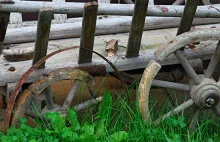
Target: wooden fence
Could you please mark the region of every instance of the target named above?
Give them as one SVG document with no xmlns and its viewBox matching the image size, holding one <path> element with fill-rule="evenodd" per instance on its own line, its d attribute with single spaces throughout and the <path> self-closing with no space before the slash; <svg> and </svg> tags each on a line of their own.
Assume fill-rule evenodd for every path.
<svg viewBox="0 0 220 142">
<path fill-rule="evenodd" d="M 25 1 L 13 0 L 15 1 L 7 0 L 3 0 L 0 4 L 0 50 L 2 51 L 4 41 L 8 23 L 11 22 L 11 23 L 15 22 L 22 23 L 21 13 L 30 12 L 39 12 L 38 19 L 37 30 L 35 42 L 35 51 L 33 60 L 33 64 L 38 61 L 47 54 L 47 49 L 50 32 L 52 18 L 65 20 L 67 18 L 66 14 L 70 14 L 83 16 L 82 29 L 81 33 L 80 46 L 79 55 L 78 62 L 79 64 L 90 63 L 92 60 L 92 52 L 82 49 L 84 48 L 93 49 L 97 15 L 133 15 L 130 30 L 126 53 L 125 57 L 128 58 L 137 57 L 139 54 L 140 47 L 145 20 L 145 15 L 156 16 L 173 16 L 175 17 L 182 16 L 182 18 L 178 30 L 177 35 L 189 31 L 191 27 L 194 16 L 199 17 L 203 17 L 220 18 L 220 5 L 216 5 L 198 6 L 200 0 L 188 0 L 185 6 L 165 6 L 148 5 L 148 0 L 140 0 L 136 1 L 135 5 L 131 4 L 127 5 L 119 4 L 99 4 L 96 2 L 90 2 L 85 4 L 81 3 L 69 3 L 58 0 L 54 0 L 53 2 L 41 2 Z M 42 69 L 45 67 L 45 63 L 38 68 Z"/>
</svg>

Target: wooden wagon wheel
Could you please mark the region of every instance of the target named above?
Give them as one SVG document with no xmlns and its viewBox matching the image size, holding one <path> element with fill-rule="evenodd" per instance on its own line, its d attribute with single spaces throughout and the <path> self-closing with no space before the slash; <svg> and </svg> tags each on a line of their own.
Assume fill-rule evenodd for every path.
<svg viewBox="0 0 220 142">
<path fill-rule="evenodd" d="M 62 68 L 53 71 L 44 75 L 38 80 L 33 83 L 26 89 L 25 89 L 19 97 L 14 108 L 14 109 L 11 120 L 10 125 L 16 125 L 18 119 L 24 117 L 25 114 L 34 115 L 34 112 L 30 110 L 31 104 L 34 100 L 41 101 L 46 100 L 46 104 L 48 104 L 42 109 L 41 110 L 41 105 L 38 109 L 40 115 L 42 115 L 46 112 L 51 111 L 57 111 L 65 115 L 66 113 L 66 108 L 71 105 L 71 103 L 75 95 L 77 90 L 81 83 L 81 80 L 85 82 L 90 95 L 93 95 L 91 88 L 95 83 L 95 79 L 92 76 L 85 72 L 75 68 Z M 63 80 L 74 80 L 74 83 L 63 105 L 59 106 L 58 104 L 54 104 L 53 97 L 53 96 L 50 89 L 50 85 L 54 83 Z M 87 102 L 87 104 L 95 103 L 99 102 L 103 98 L 99 97 L 98 97 Z M 80 109 L 87 105 L 85 104 L 80 104 L 84 106 L 76 106 Z M 38 106 L 39 102 L 38 104 L 34 105 Z"/>
<path fill-rule="evenodd" d="M 184 50 L 180 50 L 181 48 L 186 46 L 192 43 L 209 40 L 220 40 L 220 29 L 204 29 L 206 30 L 192 32 L 188 32 L 178 36 L 173 40 L 168 43 L 164 46 L 158 49 L 155 53 L 156 57 L 161 61 L 166 59 L 170 55 L 174 53 L 177 58 L 189 76 L 190 80 L 188 84 L 175 83 L 166 81 L 158 80 L 154 80 L 154 78 L 157 74 L 161 68 L 160 64 L 153 60 L 149 63 L 144 72 L 138 89 L 138 104 L 139 110 L 143 119 L 148 123 L 152 122 L 151 120 L 148 101 L 149 101 L 149 93 L 151 85 L 156 87 L 167 88 L 185 91 L 189 93 L 190 99 L 178 106 L 173 110 L 163 115 L 162 117 L 155 120 L 153 124 L 158 124 L 166 118 L 174 114 L 177 114 L 185 109 L 189 108 L 196 105 L 198 109 L 194 116 L 190 126 L 191 133 L 196 127 L 199 116 L 201 109 L 212 109 L 215 114 L 219 117 L 220 115 L 220 79 L 218 82 L 212 78 L 213 73 L 219 61 L 220 55 L 220 41 L 218 44 L 207 68 L 203 74 L 197 74 L 192 67 L 184 55 Z"/>
</svg>

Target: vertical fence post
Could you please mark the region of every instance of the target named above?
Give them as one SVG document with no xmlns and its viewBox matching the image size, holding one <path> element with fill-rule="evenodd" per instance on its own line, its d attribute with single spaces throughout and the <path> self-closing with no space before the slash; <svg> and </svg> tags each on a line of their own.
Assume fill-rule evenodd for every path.
<svg viewBox="0 0 220 142">
<path fill-rule="evenodd" d="M 38 18 L 37 32 L 35 44 L 35 48 L 34 55 L 33 64 L 34 64 L 42 58 L 47 55 L 47 49 L 49 37 L 51 24 L 53 13 L 50 9 L 44 9 L 40 10 Z M 45 67 L 45 62 L 39 66 L 38 69 L 41 69 Z"/>
<path fill-rule="evenodd" d="M 126 55 L 127 58 L 136 57 L 138 56 L 140 48 L 142 36 L 143 31 L 144 27 L 145 19 L 146 14 L 148 5 L 148 0 L 136 0 L 135 3 L 134 11 L 131 26 L 129 36 L 127 48 Z"/>
<path fill-rule="evenodd" d="M 81 48 L 87 48 L 93 50 L 94 42 L 95 30 L 96 26 L 96 22 L 98 7 L 98 3 L 96 2 L 88 2 L 90 3 L 86 3 L 84 7 L 83 18 L 82 25 L 82 29 L 80 43 L 79 56 L 78 63 L 80 64 L 84 63 L 88 63 L 92 61 L 92 52 L 86 50 Z"/>
<path fill-rule="evenodd" d="M 177 35 L 179 35 L 185 32 L 188 32 L 190 30 L 193 20 L 194 17 L 196 12 L 197 7 L 200 1 L 201 0 L 187 0 L 187 1 L 184 8 L 183 14 L 181 20 L 180 25 L 177 32 Z"/>
<path fill-rule="evenodd" d="M 0 12 L 0 54 L 1 54 L 3 47 L 3 45 L 6 33 L 9 20 L 10 13 L 6 12 Z"/>
</svg>

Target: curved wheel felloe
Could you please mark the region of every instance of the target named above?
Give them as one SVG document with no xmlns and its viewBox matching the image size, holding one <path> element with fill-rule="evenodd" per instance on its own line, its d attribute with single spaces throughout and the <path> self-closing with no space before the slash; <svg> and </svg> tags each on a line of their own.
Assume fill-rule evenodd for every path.
<svg viewBox="0 0 220 142">
<path fill-rule="evenodd" d="M 150 122 L 150 113 L 148 103 L 149 99 L 149 95 L 145 95 L 149 93 L 152 82 L 154 78 L 157 74 L 159 71 L 161 67 L 158 63 L 152 60 L 153 61 L 150 61 L 144 72 L 139 85 L 138 92 L 138 107 L 140 112 L 142 116 L 142 119 L 146 121 L 146 122 Z"/>
<path fill-rule="evenodd" d="M 58 69 L 47 74 L 45 74 L 38 80 L 31 84 L 28 88 L 24 90 L 17 100 L 11 120 L 11 125 L 15 125 L 18 119 L 22 117 L 26 114 L 33 116 L 34 115 L 33 111 L 30 111 L 30 108 L 31 102 L 35 102 L 36 107 L 37 107 L 39 112 L 41 115 L 49 111 L 59 111 L 63 113 L 65 113 L 66 108 L 71 105 L 71 103 L 75 95 L 77 90 L 81 83 L 81 80 L 85 82 L 88 89 L 88 91 L 93 98 L 93 94 L 91 88 L 95 84 L 95 80 L 92 76 L 85 72 L 75 68 L 61 68 L 63 69 Z M 54 104 L 53 97 L 53 95 L 51 91 L 50 85 L 54 83 L 63 80 L 74 80 L 74 83 L 63 105 L 61 106 Z M 77 106 L 77 110 L 82 109 L 88 105 L 94 104 L 101 101 L 102 97 L 97 97 L 99 98 L 91 99 L 91 100 Z M 42 109 L 41 108 L 41 104 L 40 102 L 42 101 L 45 100 L 47 105 Z"/>
<path fill-rule="evenodd" d="M 190 99 L 185 102 L 169 112 L 165 114 L 160 118 L 154 120 L 154 124 L 158 124 L 166 118 L 170 116 L 178 113 L 184 110 L 193 106 L 196 106 L 198 109 L 195 114 L 194 118 L 191 123 L 190 128 L 191 133 L 195 129 L 199 116 L 201 109 L 212 109 L 215 114 L 220 118 L 220 81 L 213 80 L 212 76 L 219 61 L 220 55 L 220 42 L 218 43 L 215 51 L 207 68 L 204 72 L 204 74 L 197 74 L 192 67 L 184 55 L 184 51 L 180 50 L 179 49 L 188 45 L 192 43 L 197 42 L 209 40 L 220 40 L 220 29 L 211 29 L 209 30 L 207 29 L 202 31 L 188 32 L 178 36 L 173 40 L 168 43 L 164 46 L 158 49 L 155 53 L 156 57 L 160 60 L 165 60 L 170 54 L 175 54 L 177 58 L 183 67 L 190 78 L 190 80 L 188 84 L 175 83 L 166 81 L 158 80 L 154 80 L 154 78 L 159 71 L 160 66 L 156 61 L 151 61 L 146 68 L 141 79 L 139 87 L 138 98 L 139 110 L 143 118 L 147 123 L 151 123 L 151 119 L 149 111 L 149 107 L 148 103 L 150 87 L 153 86 L 164 88 L 168 88 L 173 89 L 185 91 L 189 93 Z"/>
</svg>

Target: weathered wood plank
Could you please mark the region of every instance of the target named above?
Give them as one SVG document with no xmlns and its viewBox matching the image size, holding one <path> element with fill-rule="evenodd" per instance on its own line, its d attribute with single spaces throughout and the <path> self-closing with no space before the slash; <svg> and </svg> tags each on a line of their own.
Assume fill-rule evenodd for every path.
<svg viewBox="0 0 220 142">
<path fill-rule="evenodd" d="M 115 65 L 119 71 L 123 71 L 135 69 L 142 68 L 146 67 L 150 60 L 154 60 L 158 62 L 162 65 L 180 64 L 179 63 L 175 56 L 171 56 L 164 61 L 159 61 L 154 55 L 155 49 L 149 49 L 151 50 L 146 50 L 142 52 L 141 52 L 139 56 L 135 58 L 125 58 L 115 56 L 109 57 L 107 58 Z M 4 86 L 8 82 L 14 82 L 18 81 L 23 74 L 31 65 L 26 63 L 25 65 L 23 62 L 19 62 L 15 65 L 16 71 L 14 72 L 9 72 L 8 70 L 8 66 L 1 66 L 0 75 L 0 86 Z M 79 67 L 80 65 L 76 63 L 78 62 L 73 62 L 73 60 L 69 60 L 64 62 L 59 62 L 55 64 L 47 64 L 47 68 L 39 70 L 34 71 L 27 79 L 25 82 L 29 83 L 32 82 L 38 78 L 43 74 L 50 71 L 54 70 L 58 68 L 71 67 Z M 206 59 L 210 59 L 213 52 L 214 52 L 216 44 L 212 44 L 212 46 L 208 46 L 204 48 L 198 48 L 194 50 L 192 50 L 188 49 L 184 51 L 186 56 L 189 60 L 200 58 L 205 60 Z M 105 62 L 101 59 L 97 58 L 92 60 L 94 61 L 83 66 L 89 66 L 102 65 L 106 66 L 106 72 L 112 72 L 113 70 L 109 65 L 109 64 Z"/>
<path fill-rule="evenodd" d="M 23 48 L 13 48 L 12 50 L 9 48 L 3 49 L 2 52 L 3 55 L 6 60 L 13 62 L 23 61 L 28 60 L 32 60 L 34 55 L 34 47 L 32 46 L 33 47 Z"/>
<path fill-rule="evenodd" d="M 145 18 L 147 10 L 148 4 L 148 0 L 136 0 L 135 3 L 134 12 L 132 20 L 132 22 L 129 34 L 129 38 L 127 47 L 126 56 L 127 58 L 136 57 L 138 56 L 141 42 L 143 30 L 144 28 Z"/>
<path fill-rule="evenodd" d="M 85 6 L 83 15 L 82 28 L 82 32 L 80 42 L 79 58 L 78 61 L 79 64 L 86 63 L 88 63 L 92 61 L 92 52 L 84 49 L 82 48 L 87 48 L 93 50 L 94 42 L 95 31 L 96 25 L 97 13 L 98 7 L 98 3 L 96 2 L 88 2 L 90 3 L 86 3 Z"/>
<path fill-rule="evenodd" d="M 6 12 L 0 12 L 0 54 L 2 52 L 3 46 L 4 41 L 6 33 L 9 20 L 10 13 Z"/>
<path fill-rule="evenodd" d="M 180 5 L 184 3 L 186 1 L 184 0 L 177 0 L 171 5 Z"/>
<path fill-rule="evenodd" d="M 132 0 L 124 0 L 124 3 L 129 4 L 134 4 Z"/>
<path fill-rule="evenodd" d="M 149 0 L 148 5 L 154 5 L 154 0 Z"/>
<path fill-rule="evenodd" d="M 101 19 L 97 18 L 96 31 L 95 35 L 100 35 L 111 34 L 129 32 L 131 23 L 132 17 L 123 17 L 125 16 L 119 17 L 112 17 L 110 16 L 106 18 L 102 17 Z M 80 37 L 81 33 L 81 29 L 82 23 L 80 18 L 78 21 L 73 21 L 73 23 L 56 24 L 52 25 L 51 26 L 50 39 L 71 38 L 76 37 Z M 6 35 L 4 44 L 11 44 L 15 43 L 16 44 L 18 43 L 31 42 L 35 41 L 36 37 L 36 25 L 33 25 L 33 27 L 27 27 L 8 29 Z M 144 30 L 152 30 L 164 28 L 178 27 L 180 22 L 181 18 L 177 17 L 147 17 L 147 21 L 145 20 Z M 199 19 L 195 18 L 193 24 L 194 25 L 209 24 L 220 23 L 220 18 L 210 19 L 212 18 Z"/>
<path fill-rule="evenodd" d="M 2 53 L 4 57 L 7 61 L 12 61 L 12 62 L 24 60 L 29 60 L 33 58 L 34 50 L 34 43 L 22 43 L 24 44 L 6 45 L 5 44 L 6 49 L 3 50 Z M 166 42 L 164 41 L 172 40 L 175 36 L 171 35 L 171 33 L 175 35 L 176 34 L 176 30 L 177 29 L 173 28 L 171 29 L 167 29 L 151 30 L 146 32 L 145 31 L 143 35 L 144 41 L 143 39 L 141 45 L 141 49 L 142 51 L 145 47 L 148 48 L 152 48 L 164 43 Z M 127 36 L 129 35 L 126 33 L 124 34 L 114 34 L 102 36 L 96 36 L 95 39 L 95 43 L 94 48 L 98 47 L 96 46 L 101 46 L 102 48 L 106 46 L 106 42 L 112 39 L 115 39 L 119 40 L 119 50 L 116 55 L 120 55 L 121 50 L 121 47 L 126 47 L 128 39 Z M 48 49 L 49 47 L 49 53 L 52 51 L 51 48 L 69 47 L 80 44 L 80 39 L 78 38 L 71 38 L 69 39 L 53 40 L 49 42 Z M 206 25 L 200 26 L 198 27 L 206 28 L 215 27 L 219 28 L 218 24 Z M 98 50 L 102 55 L 106 55 L 106 53 L 104 50 L 101 52 Z M 0 63 L 4 62 L 6 60 L 2 61 L 0 57 Z M 197 26 L 193 29 L 196 30 L 200 30 L 196 28 L 199 26 Z M 92 57 L 96 57 L 95 53 Z M 59 59 L 62 60 L 62 61 L 67 59 Z M 127 48 L 124 48 L 124 52 L 125 50 Z M 74 53 L 78 53 L 78 50 L 77 52 Z M 9 63 L 11 62 L 6 62 Z"/>
<path fill-rule="evenodd" d="M 210 5 L 211 4 L 210 0 L 202 0 L 203 4 L 206 5 Z"/>
<path fill-rule="evenodd" d="M 22 14 L 20 13 L 11 13 L 10 18 L 10 23 L 13 24 L 21 24 L 22 22 Z"/>
<path fill-rule="evenodd" d="M 15 2 L 12 0 L 0 0 L 0 3 L 5 4 L 13 4 Z"/>
<path fill-rule="evenodd" d="M 179 35 L 190 30 L 193 20 L 193 18 L 194 18 L 197 7 L 200 1 L 201 0 L 187 0 L 184 10 L 180 24 L 179 29 L 178 27 L 177 35 Z"/>
<path fill-rule="evenodd" d="M 52 16 L 53 13 L 52 12 L 50 9 L 42 9 L 39 13 L 38 24 L 37 31 L 37 35 L 35 43 L 35 47 L 33 63 L 34 65 L 37 62 L 47 54 L 47 49 L 49 37 L 51 24 Z M 38 67 L 40 69 L 41 69 L 45 67 L 45 62 Z"/>
<path fill-rule="evenodd" d="M 62 3 L 58 5 L 56 3 L 48 2 L 43 2 L 23 1 L 19 1 L 21 2 L 16 2 L 13 4 L 1 4 L 1 7 L 0 11 L 17 12 L 39 12 L 40 9 L 44 7 L 50 7 L 53 11 L 54 13 L 59 14 L 73 14 L 77 16 L 82 15 L 83 11 L 84 5 L 83 3 Z M 132 16 L 134 8 L 134 4 L 110 4 L 112 5 L 106 4 L 100 4 L 98 10 L 98 15 L 117 15 Z M 146 14 L 149 16 L 153 16 L 174 17 L 181 17 L 184 9 L 184 6 L 180 6 L 160 5 L 161 6 L 155 5 L 149 5 L 148 11 Z M 220 11 L 219 13 L 220 5 L 218 4 L 214 5 L 200 6 L 198 6 L 197 11 L 194 17 L 213 18 L 219 18 L 220 16 Z"/>
<path fill-rule="evenodd" d="M 199 42 L 206 41 L 215 40 L 215 41 L 220 39 L 220 29 L 213 29 L 209 28 L 211 29 L 205 29 L 191 32 L 191 31 L 180 35 L 175 37 L 172 41 L 173 42 L 169 42 L 160 47 L 160 49 L 154 54 L 159 58 L 157 59 L 163 60 L 170 55 L 174 53 L 174 52 L 182 47 L 186 46 L 193 42 Z"/>
<path fill-rule="evenodd" d="M 22 14 L 20 13 L 11 13 L 10 16 L 10 23 L 13 24 L 21 24 L 22 22 Z M 19 0 L 12 0 L 15 1 L 21 1 Z"/>
<path fill-rule="evenodd" d="M 105 3 L 110 4 L 110 1 L 112 0 L 98 0 L 98 3 Z"/>
<path fill-rule="evenodd" d="M 37 20 L 33 20 L 35 21 L 24 21 L 20 24 L 9 23 L 8 28 L 9 29 L 16 28 L 31 27 L 37 26 Z M 77 22 L 82 21 L 82 18 L 80 17 L 76 17 L 78 18 L 69 18 L 65 20 L 59 21 L 58 21 L 54 19 L 53 19 L 51 23 L 53 24 L 51 25 L 56 24 L 69 23 L 73 23 Z M 99 16 L 102 17 L 104 16 Z M 55 19 L 55 16 L 54 17 Z"/>
<path fill-rule="evenodd" d="M 54 20 L 55 20 L 59 23 L 61 23 L 65 20 L 67 19 L 67 14 L 54 14 Z M 59 5 L 65 2 L 65 0 L 51 0 L 58 5 Z"/>
<path fill-rule="evenodd" d="M 152 60 L 159 61 L 161 65 L 165 65 L 178 64 L 179 62 L 174 55 L 172 55 L 164 61 L 161 62 L 154 55 L 155 51 L 159 45 L 163 45 L 170 40 L 172 40 L 176 35 L 177 28 L 171 28 L 169 29 L 151 30 L 143 33 L 143 38 L 146 40 L 142 40 L 141 52 L 138 57 L 134 58 L 124 58 L 126 50 L 124 47 L 126 47 L 128 39 L 127 37 L 128 35 L 127 33 L 123 34 L 114 34 L 101 36 L 97 36 L 95 39 L 94 50 L 103 55 L 106 55 L 105 47 L 106 43 L 105 41 L 108 41 L 112 39 L 118 39 L 119 41 L 118 43 L 119 47 L 116 56 L 106 57 L 121 71 L 136 69 L 145 68 L 149 61 Z M 79 49 L 77 48 L 70 51 L 64 52 L 54 56 L 46 62 L 46 68 L 33 72 L 28 78 L 25 82 L 31 82 L 35 80 L 44 73 L 54 70 L 58 68 L 69 67 L 77 67 L 97 65 L 102 65 L 106 66 L 106 72 L 113 72 L 112 68 L 104 61 L 97 56 L 93 54 L 93 62 L 86 64 L 78 64 L 77 61 Z M 2 55 L 0 58 L 0 86 L 4 86 L 8 82 L 14 82 L 18 81 L 23 74 L 28 68 L 32 66 L 32 62 L 31 60 L 19 62 L 8 62 Z M 210 59 L 215 49 L 215 47 L 218 41 L 211 41 L 207 42 L 202 42 L 197 48 L 193 49 L 187 49 L 184 51 L 187 59 L 195 59 L 200 58 L 203 60 Z M 70 38 L 72 39 L 51 40 L 48 45 L 49 48 L 48 53 L 64 48 L 79 45 L 80 39 L 78 38 Z M 22 44 L 18 44 L 10 48 L 22 48 L 33 47 L 35 43 L 26 43 Z M 220 24 L 214 24 L 210 25 L 195 26 L 195 30 L 203 28 L 208 28 L 213 27 L 220 28 Z M 15 69 L 14 71 L 10 71 L 9 69 L 12 65 Z"/>
</svg>

